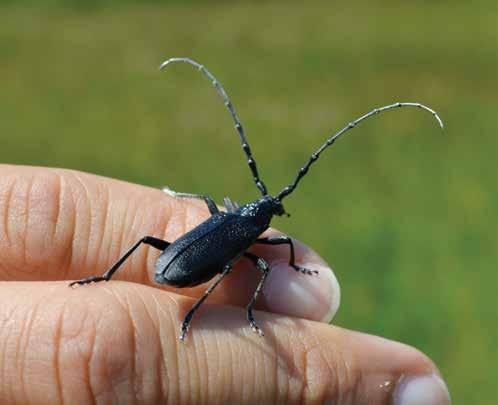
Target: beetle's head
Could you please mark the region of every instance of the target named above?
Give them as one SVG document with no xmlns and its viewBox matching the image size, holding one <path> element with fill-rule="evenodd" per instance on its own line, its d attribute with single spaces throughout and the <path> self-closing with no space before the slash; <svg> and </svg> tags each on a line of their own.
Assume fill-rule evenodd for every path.
<svg viewBox="0 0 498 405">
<path fill-rule="evenodd" d="M 277 198 L 273 197 L 271 200 L 272 204 L 272 210 L 275 216 L 276 215 L 280 216 L 285 215 L 290 216 L 290 214 L 286 213 L 286 212 L 281 201 Z"/>
</svg>

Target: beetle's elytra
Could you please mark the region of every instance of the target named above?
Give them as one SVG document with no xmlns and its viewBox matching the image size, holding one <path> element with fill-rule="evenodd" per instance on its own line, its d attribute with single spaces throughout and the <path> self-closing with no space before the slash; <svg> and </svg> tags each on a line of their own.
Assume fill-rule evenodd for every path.
<svg viewBox="0 0 498 405">
<path fill-rule="evenodd" d="M 175 62 L 185 62 L 197 68 L 211 81 L 231 115 L 241 140 L 243 149 L 256 186 L 263 196 L 240 207 L 228 198 L 223 199 L 226 211 L 220 211 L 212 199 L 208 196 L 175 192 L 169 189 L 163 189 L 168 194 L 177 198 L 192 198 L 204 200 L 211 215 L 208 219 L 175 241 L 169 242 L 150 236 L 145 236 L 133 245 L 114 265 L 101 276 L 93 276 L 72 282 L 70 286 L 110 280 L 114 274 L 129 256 L 143 243 L 162 251 L 156 263 L 155 279 L 157 283 L 171 285 L 177 287 L 189 287 L 205 283 L 218 274 L 217 279 L 187 313 L 181 326 L 180 339 L 183 341 L 189 328 L 193 314 L 221 281 L 230 271 L 233 264 L 242 256 L 248 258 L 262 273 L 261 279 L 247 307 L 247 318 L 253 330 L 263 336 L 262 330 L 257 326 L 252 313 L 253 307 L 271 269 L 265 260 L 248 251 L 253 244 L 277 245 L 284 244 L 289 245 L 289 265 L 297 271 L 311 275 L 318 272 L 295 265 L 294 248 L 292 239 L 286 236 L 260 238 L 261 234 L 269 228 L 272 216 L 285 214 L 282 200 L 293 192 L 302 178 L 307 174 L 310 167 L 320 156 L 322 152 L 334 143 L 337 139 L 360 123 L 368 118 L 392 109 L 404 107 L 415 107 L 431 113 L 443 129 L 443 123 L 436 112 L 422 104 L 410 102 L 396 103 L 375 109 L 351 122 L 338 132 L 328 138 L 324 144 L 311 155 L 307 162 L 299 171 L 294 181 L 274 196 L 269 195 L 266 187 L 261 179 L 242 125 L 226 92 L 220 83 L 205 67 L 188 58 L 171 58 L 160 65 L 160 70 Z"/>
</svg>

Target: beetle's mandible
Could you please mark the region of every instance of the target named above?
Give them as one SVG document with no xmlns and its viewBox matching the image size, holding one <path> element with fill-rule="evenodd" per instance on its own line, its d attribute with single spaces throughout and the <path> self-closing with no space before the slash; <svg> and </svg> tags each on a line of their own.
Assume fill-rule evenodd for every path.
<svg viewBox="0 0 498 405">
<path fill-rule="evenodd" d="M 185 62 L 199 69 L 212 83 L 230 113 L 241 141 L 244 152 L 255 183 L 262 196 L 256 200 L 240 207 L 228 198 L 223 199 L 226 211 L 220 211 L 214 201 L 208 196 L 175 192 L 167 188 L 163 190 L 172 197 L 201 199 L 205 202 L 211 215 L 208 219 L 175 241 L 169 242 L 150 236 L 145 236 L 133 245 L 114 265 L 101 276 L 93 276 L 72 282 L 70 286 L 87 284 L 92 282 L 109 281 L 118 269 L 141 244 L 146 244 L 162 251 L 156 263 L 155 279 L 157 283 L 180 287 L 190 287 L 205 283 L 218 274 L 218 277 L 187 313 L 181 326 L 180 340 L 184 340 L 195 312 L 222 280 L 230 271 L 234 263 L 242 256 L 250 260 L 262 274 L 261 279 L 247 307 L 247 319 L 252 329 L 263 337 L 263 332 L 257 325 L 253 316 L 253 307 L 271 269 L 265 260 L 248 251 L 253 244 L 277 245 L 284 244 L 289 246 L 289 266 L 305 274 L 314 275 L 317 271 L 296 265 L 292 238 L 282 236 L 261 238 L 260 235 L 269 228 L 272 216 L 286 214 L 281 201 L 295 190 L 299 182 L 307 173 L 310 167 L 320 156 L 322 152 L 334 143 L 337 139 L 360 123 L 368 118 L 392 109 L 404 107 L 415 107 L 431 113 L 443 129 L 443 123 L 436 112 L 422 104 L 410 102 L 400 102 L 377 108 L 349 123 L 338 132 L 328 138 L 323 145 L 312 154 L 304 166 L 300 168 L 294 181 L 274 196 L 269 195 L 266 187 L 261 179 L 241 122 L 226 92 L 218 80 L 203 66 L 188 58 L 171 58 L 160 65 L 160 70 L 175 62 Z"/>
</svg>

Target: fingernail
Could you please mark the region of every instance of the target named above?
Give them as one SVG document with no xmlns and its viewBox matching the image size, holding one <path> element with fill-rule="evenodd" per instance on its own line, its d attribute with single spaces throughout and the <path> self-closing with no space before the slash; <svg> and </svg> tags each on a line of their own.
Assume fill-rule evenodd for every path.
<svg viewBox="0 0 498 405">
<path fill-rule="evenodd" d="M 266 306 L 270 311 L 283 314 L 327 323 L 331 321 L 339 308 L 340 302 L 340 288 L 337 280 L 331 269 L 325 265 L 321 264 L 314 264 L 306 263 L 306 267 L 310 269 L 317 270 L 319 274 L 309 275 L 300 273 L 289 266 L 285 263 L 281 263 L 272 265 L 272 270 L 266 283 L 263 293 Z"/>
<path fill-rule="evenodd" d="M 393 405 L 447 405 L 451 404 L 449 392 L 446 385 L 442 379 L 435 374 L 430 375 L 413 377 L 405 377 L 399 381 L 393 394 Z"/>
</svg>

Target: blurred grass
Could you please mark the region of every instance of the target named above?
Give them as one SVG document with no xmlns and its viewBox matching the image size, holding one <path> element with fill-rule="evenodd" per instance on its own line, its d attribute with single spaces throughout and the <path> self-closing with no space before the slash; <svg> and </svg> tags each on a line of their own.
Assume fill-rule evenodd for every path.
<svg viewBox="0 0 498 405">
<path fill-rule="evenodd" d="M 439 111 L 448 126 L 442 134 L 428 114 L 409 110 L 392 112 L 362 125 L 323 156 L 285 206 L 293 218 L 274 221 L 274 225 L 315 247 L 334 267 L 342 285 L 343 301 L 336 324 L 400 340 L 420 348 L 436 361 L 448 381 L 456 403 L 495 404 L 498 374 L 497 249 L 498 191 L 496 169 L 497 150 L 498 70 L 498 9 L 490 2 L 357 2 L 353 4 L 318 2 L 307 8 L 298 2 L 224 3 L 135 3 L 52 1 L 41 6 L 34 2 L 0 2 L 0 156 L 1 162 L 68 167 L 154 186 L 170 185 L 173 189 L 213 194 L 219 202 L 226 194 L 244 203 L 257 195 L 229 118 L 208 82 L 191 68 L 181 65 L 159 74 L 158 64 L 169 56 L 191 56 L 208 66 L 227 88 L 246 127 L 262 176 L 273 193 L 288 184 L 314 148 L 333 130 L 374 107 L 400 100 L 426 103 Z"/>
</svg>

